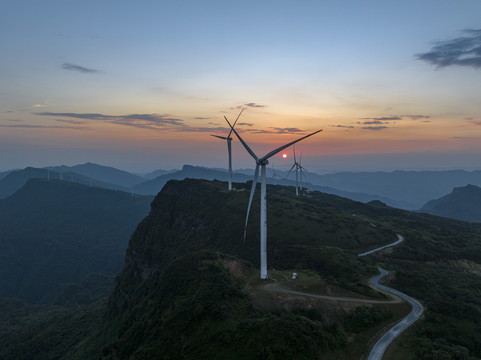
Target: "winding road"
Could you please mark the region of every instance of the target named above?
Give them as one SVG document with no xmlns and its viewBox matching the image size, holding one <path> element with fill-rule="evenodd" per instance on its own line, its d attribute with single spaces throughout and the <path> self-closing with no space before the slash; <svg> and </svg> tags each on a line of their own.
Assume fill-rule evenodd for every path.
<svg viewBox="0 0 481 360">
<path fill-rule="evenodd" d="M 367 359 L 370 360 L 381 360 L 387 348 L 395 338 L 416 321 L 419 319 L 423 312 L 423 306 L 416 300 L 401 292 L 383 285 L 379 284 L 380 280 L 389 274 L 389 272 L 379 267 L 380 274 L 379 274 L 370 279 L 370 282 L 377 290 L 390 296 L 393 300 L 375 300 L 336 296 L 320 295 L 291 290 L 283 286 L 276 282 L 264 285 L 264 289 L 270 291 L 281 292 L 327 300 L 366 303 L 378 304 L 385 303 L 398 303 L 404 300 L 410 303 L 412 307 L 411 312 L 405 317 L 398 322 L 390 329 L 375 343 Z M 404 241 L 404 237 L 397 233 L 398 240 L 390 244 L 359 254 L 357 256 L 364 256 L 369 255 L 389 247 L 397 245 Z"/>
<path fill-rule="evenodd" d="M 365 256 L 384 249 L 390 247 L 397 245 L 402 242 L 404 241 L 404 237 L 398 234 L 397 233 L 398 240 L 392 243 L 375 249 L 359 254 L 357 255 L 360 256 Z"/>
<path fill-rule="evenodd" d="M 401 292 L 379 284 L 379 280 L 389 274 L 389 272 L 379 267 L 380 274 L 371 279 L 371 284 L 380 290 L 402 298 L 411 304 L 412 308 L 411 312 L 405 317 L 397 323 L 380 338 L 373 347 L 368 357 L 368 360 L 382 360 L 384 353 L 393 340 L 417 320 L 422 315 L 423 307 L 418 301 Z M 397 235 L 399 240 L 393 243 L 367 252 L 358 255 L 360 256 L 365 256 L 388 247 L 396 245 L 403 241 L 404 239 L 401 235 Z"/>
</svg>

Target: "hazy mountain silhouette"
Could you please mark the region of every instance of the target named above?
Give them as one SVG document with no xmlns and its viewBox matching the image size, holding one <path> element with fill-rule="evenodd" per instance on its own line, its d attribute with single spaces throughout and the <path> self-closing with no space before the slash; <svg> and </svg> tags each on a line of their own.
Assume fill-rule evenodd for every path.
<svg viewBox="0 0 481 360">
<path fill-rule="evenodd" d="M 29 179 L 45 179 L 49 178 L 53 180 L 61 180 L 73 182 L 90 186 L 113 190 L 125 191 L 126 192 L 131 192 L 131 189 L 126 187 L 93 179 L 70 171 L 64 172 L 58 172 L 44 168 L 38 168 L 28 167 L 22 170 L 13 171 L 0 180 L 0 199 L 7 197 L 11 195 L 24 186 Z"/>
<path fill-rule="evenodd" d="M 470 184 L 481 185 L 481 171 L 474 171 L 470 172 L 462 170 L 453 170 L 449 171 L 404 171 L 382 172 L 342 172 L 338 173 L 321 175 L 309 173 L 309 181 L 314 184 L 328 186 L 341 190 L 375 195 L 396 201 L 400 204 L 405 204 L 399 207 L 410 210 L 416 210 L 420 208 L 428 201 L 444 195 L 448 193 L 455 187 L 463 186 Z M 393 202 L 386 201 L 387 205 L 396 206 Z"/>
<path fill-rule="evenodd" d="M 11 170 L 0 172 L 0 180 L 1 180 L 10 173 L 14 171 L 16 171 L 16 168 L 15 170 Z"/>
<path fill-rule="evenodd" d="M 228 181 L 228 171 L 215 170 L 208 168 L 188 165 L 184 165 L 181 170 L 159 176 L 157 178 L 135 185 L 135 192 L 139 194 L 146 194 L 150 195 L 157 194 L 168 181 L 173 180 L 182 180 L 187 178 L 211 180 Z M 233 173 L 233 182 L 245 182 L 251 180 L 252 176 L 241 174 Z"/>
<path fill-rule="evenodd" d="M 184 165 L 182 170 L 163 175 L 151 180 L 139 184 L 135 186 L 135 193 L 149 195 L 156 195 L 169 180 L 182 180 L 187 178 L 211 180 L 228 181 L 228 173 L 226 170 Z M 373 200 L 379 200 L 387 203 L 395 207 L 403 208 L 409 205 L 402 201 L 398 201 L 377 195 L 372 195 L 340 190 L 332 187 L 316 185 L 305 181 L 301 183 L 303 187 L 311 190 L 315 190 L 348 198 L 355 201 L 367 202 Z M 295 179 L 293 179 L 267 177 L 267 184 L 290 186 L 296 186 Z M 245 169 L 240 173 L 233 172 L 233 182 L 242 183 L 252 180 L 253 172 L 249 174 L 248 170 Z M 310 179 L 311 173 L 308 174 Z"/>
<path fill-rule="evenodd" d="M 481 222 L 481 188 L 474 185 L 466 185 L 468 186 L 454 188 L 451 193 L 438 199 L 428 201 L 421 209 L 420 211 L 440 216 L 471 222 Z"/>
<path fill-rule="evenodd" d="M 49 169 L 62 173 L 70 172 L 79 174 L 89 178 L 95 179 L 101 182 L 115 184 L 127 188 L 129 188 L 134 185 L 145 181 L 145 178 L 125 171 L 110 167 L 87 162 L 88 163 L 71 166 L 59 166 L 49 167 Z"/>
<path fill-rule="evenodd" d="M 0 202 L 0 296 L 18 297 L 32 301 L 43 301 L 64 283 L 79 282 L 92 272 L 112 276 L 116 275 L 121 269 L 129 237 L 139 222 L 148 212 L 152 197 L 134 196 L 124 192 L 107 190 L 64 181 L 40 179 L 31 179 L 16 193 Z"/>
<path fill-rule="evenodd" d="M 146 179 L 151 180 L 156 178 L 160 176 L 175 172 L 180 171 L 177 169 L 169 170 L 165 170 L 159 169 L 146 174 L 143 177 Z"/>
</svg>

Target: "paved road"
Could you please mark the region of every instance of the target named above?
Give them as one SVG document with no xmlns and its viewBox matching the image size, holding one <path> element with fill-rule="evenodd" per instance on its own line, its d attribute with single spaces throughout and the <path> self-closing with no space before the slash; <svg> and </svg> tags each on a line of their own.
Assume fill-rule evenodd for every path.
<svg viewBox="0 0 481 360">
<path fill-rule="evenodd" d="M 383 249 L 397 245 L 402 242 L 404 241 L 404 237 L 398 234 L 397 233 L 398 240 L 392 243 L 375 249 L 359 254 L 357 255 L 360 256 L 365 256 L 381 250 Z"/>
<path fill-rule="evenodd" d="M 379 339 L 372 349 L 370 354 L 367 360 L 381 360 L 385 351 L 391 342 L 420 317 L 423 311 L 423 306 L 418 301 L 399 291 L 387 287 L 383 285 L 379 284 L 379 280 L 388 274 L 388 272 L 381 268 L 379 268 L 380 274 L 371 279 L 371 284 L 382 290 L 398 296 L 407 301 L 411 304 L 412 308 L 411 312 L 404 318 L 400 321 Z"/>
<path fill-rule="evenodd" d="M 418 301 L 401 292 L 379 284 L 379 280 L 389 274 L 389 272 L 379 267 L 380 274 L 372 278 L 370 281 L 373 286 L 380 290 L 397 296 L 405 300 L 411 304 L 412 308 L 411 312 L 404 318 L 400 321 L 380 338 L 373 347 L 368 357 L 368 360 L 382 360 L 385 351 L 392 341 L 417 320 L 422 315 L 423 307 Z M 359 256 L 363 256 L 368 255 L 388 247 L 394 246 L 402 242 L 404 238 L 398 234 L 398 240 L 391 244 L 386 245 L 358 255 Z"/>
</svg>

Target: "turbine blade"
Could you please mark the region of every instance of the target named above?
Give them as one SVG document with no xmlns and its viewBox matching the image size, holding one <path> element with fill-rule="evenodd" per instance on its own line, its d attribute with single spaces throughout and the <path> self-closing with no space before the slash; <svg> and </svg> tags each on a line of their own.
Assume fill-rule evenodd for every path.
<svg viewBox="0 0 481 360">
<path fill-rule="evenodd" d="M 258 158 L 255 154 L 245 142 L 240 136 L 234 128 L 230 123 L 226 117 L 224 116 L 225 119 L 231 128 L 231 129 L 236 135 L 239 140 L 247 151 L 256 161 L 257 163 Z"/>
<path fill-rule="evenodd" d="M 245 225 L 244 234 L 244 243 L 246 239 L 247 227 L 249 215 L 252 202 L 256 187 L 259 171 L 259 166 L 257 163 L 256 166 L 253 181 L 250 196 L 247 212 Z"/>
<path fill-rule="evenodd" d="M 268 159 L 269 158 L 286 148 L 300 141 L 317 133 L 323 130 L 321 129 L 322 130 L 318 130 L 312 133 L 302 137 L 294 141 L 280 147 L 272 151 L 260 159 L 258 160 L 261 162 Z"/>
<path fill-rule="evenodd" d="M 220 136 L 216 135 L 210 134 L 211 136 L 219 138 L 224 140 L 228 140 L 226 139 L 228 138 Z"/>
<path fill-rule="evenodd" d="M 295 162 L 293 165 L 286 176 L 286 179 L 292 171 L 296 165 Z"/>
<path fill-rule="evenodd" d="M 242 113 L 245 109 L 246 108 L 243 108 L 237 117 L 232 127 L 233 128 L 234 128 L 238 120 Z M 231 129 L 228 135 L 229 138 L 232 132 L 232 129 Z"/>
<path fill-rule="evenodd" d="M 308 178 L 304 171 L 304 170 L 308 171 L 304 168 L 302 167 L 300 167 L 300 171 L 302 175 L 306 178 Z"/>
<path fill-rule="evenodd" d="M 295 151 L 295 146 L 293 146 L 293 153 L 294 159 L 294 163 L 297 163 Z"/>
</svg>

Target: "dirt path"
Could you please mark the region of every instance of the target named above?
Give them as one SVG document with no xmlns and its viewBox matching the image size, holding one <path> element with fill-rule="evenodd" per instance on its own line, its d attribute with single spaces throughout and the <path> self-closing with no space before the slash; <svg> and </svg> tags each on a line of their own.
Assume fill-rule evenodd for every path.
<svg viewBox="0 0 481 360">
<path fill-rule="evenodd" d="M 337 296 L 322 295 L 310 293 L 303 292 L 292 290 L 277 283 L 271 283 L 263 286 L 262 288 L 267 291 L 276 292 L 286 293 L 291 294 L 326 300 L 337 301 L 354 302 L 361 303 L 382 304 L 386 304 L 399 303 L 403 300 L 397 296 L 383 291 L 380 291 L 391 297 L 391 300 L 375 300 L 362 298 L 358 298 Z"/>
</svg>

